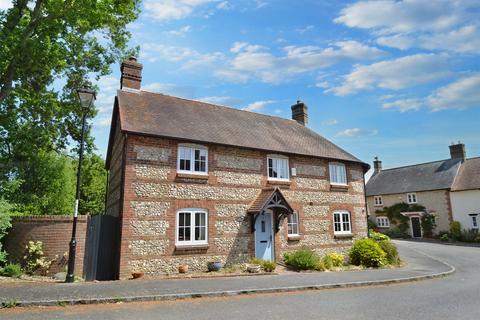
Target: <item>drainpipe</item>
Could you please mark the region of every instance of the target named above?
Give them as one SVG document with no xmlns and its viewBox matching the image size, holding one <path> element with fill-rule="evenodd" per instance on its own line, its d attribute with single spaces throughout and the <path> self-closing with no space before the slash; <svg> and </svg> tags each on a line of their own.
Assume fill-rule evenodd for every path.
<svg viewBox="0 0 480 320">
<path fill-rule="evenodd" d="M 368 222 L 369 219 L 368 214 L 368 208 L 366 192 L 365 174 L 364 173 L 363 182 L 364 197 L 365 201 L 365 209 L 364 209 L 366 214 L 367 230 L 367 238 L 370 238 Z"/>
</svg>

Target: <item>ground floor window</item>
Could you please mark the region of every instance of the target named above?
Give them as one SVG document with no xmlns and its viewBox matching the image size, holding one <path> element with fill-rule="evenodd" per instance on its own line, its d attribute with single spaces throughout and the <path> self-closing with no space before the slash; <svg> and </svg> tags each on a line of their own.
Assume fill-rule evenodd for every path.
<svg viewBox="0 0 480 320">
<path fill-rule="evenodd" d="M 389 221 L 388 217 L 382 216 L 380 217 L 376 217 L 376 219 L 377 227 L 382 228 L 388 228 L 389 226 Z"/>
<path fill-rule="evenodd" d="M 186 209 L 181 209 L 177 211 L 177 223 L 176 231 L 177 229 L 176 245 L 190 245 L 207 244 L 208 235 L 208 231 L 207 224 L 208 223 L 207 210 L 203 209 L 195 209 L 190 208 Z"/>
<path fill-rule="evenodd" d="M 288 235 L 290 236 L 294 236 L 299 235 L 298 217 L 298 213 L 296 212 L 292 213 L 294 214 L 289 214 L 288 217 Z"/>
<path fill-rule="evenodd" d="M 350 214 L 348 211 L 337 211 L 333 213 L 334 231 L 335 234 L 349 234 L 351 233 L 351 229 Z"/>
<path fill-rule="evenodd" d="M 471 215 L 472 223 L 472 227 L 473 229 L 477 229 L 479 228 L 478 224 L 477 215 Z"/>
</svg>

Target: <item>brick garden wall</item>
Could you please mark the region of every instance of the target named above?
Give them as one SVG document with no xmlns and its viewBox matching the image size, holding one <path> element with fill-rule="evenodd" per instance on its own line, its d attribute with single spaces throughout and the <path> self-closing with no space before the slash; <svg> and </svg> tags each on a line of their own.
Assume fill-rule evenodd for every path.
<svg viewBox="0 0 480 320">
<path fill-rule="evenodd" d="M 14 217 L 12 220 L 12 227 L 4 241 L 6 251 L 8 252 L 8 257 L 9 261 L 20 262 L 25 253 L 25 247 L 29 241 L 42 241 L 45 256 L 52 260 L 55 259 L 50 268 L 49 274 L 53 274 L 57 272 L 64 271 L 68 256 L 69 243 L 71 238 L 72 226 L 72 217 L 66 216 L 27 216 L 23 217 Z M 83 272 L 83 261 L 88 218 L 87 216 L 79 216 L 77 227 L 77 242 L 75 274 L 81 276 Z"/>
<path fill-rule="evenodd" d="M 254 256 L 254 239 L 250 229 L 250 218 L 246 212 L 249 205 L 257 196 L 263 187 L 279 186 L 290 204 L 299 213 L 300 239 L 293 241 L 287 240 L 286 219 L 281 223 L 280 231 L 275 234 L 275 252 L 278 259 L 283 252 L 297 249 L 303 246 L 309 247 L 321 254 L 331 250 L 345 252 L 355 239 L 366 237 L 366 220 L 362 169 L 360 165 L 347 163 L 348 189 L 338 190 L 330 186 L 328 174 L 328 161 L 324 159 L 289 155 L 289 165 L 297 169 L 297 174 L 288 184 L 269 181 L 266 176 L 267 152 L 207 144 L 201 144 L 208 147 L 208 178 L 202 179 L 177 174 L 176 165 L 178 141 L 130 135 L 127 140 L 127 154 L 125 171 L 120 270 L 120 278 L 128 277 L 132 271 L 141 271 L 152 274 L 177 272 L 178 264 L 185 263 L 194 271 L 205 270 L 207 261 L 216 260 L 229 263 L 245 262 Z M 208 210 L 208 247 L 197 251 L 179 250 L 175 245 L 175 211 L 180 208 L 203 208 Z M 339 239 L 334 236 L 332 218 L 334 210 L 348 210 L 351 215 L 353 238 Z"/>
</svg>

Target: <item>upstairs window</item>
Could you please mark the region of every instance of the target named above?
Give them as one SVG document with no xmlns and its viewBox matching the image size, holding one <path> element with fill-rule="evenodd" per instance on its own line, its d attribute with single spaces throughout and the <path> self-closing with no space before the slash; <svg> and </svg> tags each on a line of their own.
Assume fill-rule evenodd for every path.
<svg viewBox="0 0 480 320">
<path fill-rule="evenodd" d="M 412 204 L 417 203 L 417 198 L 415 193 L 408 193 L 407 196 L 407 202 L 408 204 Z"/>
<path fill-rule="evenodd" d="M 347 185 L 347 183 L 346 168 L 344 164 L 340 163 L 330 163 L 329 166 L 330 182 L 331 184 L 340 185 Z"/>
<path fill-rule="evenodd" d="M 378 216 L 380 217 L 376 217 L 376 219 L 377 227 L 382 228 L 387 228 L 391 225 L 389 225 L 389 221 L 388 217 L 382 216 Z"/>
<path fill-rule="evenodd" d="M 288 181 L 289 179 L 289 167 L 288 158 L 279 156 L 269 156 L 267 157 L 268 167 L 268 179 L 271 180 L 281 180 Z"/>
<path fill-rule="evenodd" d="M 374 205 L 377 206 L 381 206 L 383 205 L 383 201 L 382 196 L 374 196 Z"/>
<path fill-rule="evenodd" d="M 207 174 L 208 170 L 208 152 L 207 148 L 198 146 L 194 146 L 180 145 L 178 151 L 178 159 L 177 170 L 178 172 L 198 174 Z"/>
<path fill-rule="evenodd" d="M 337 211 L 333 213 L 334 231 L 335 234 L 351 234 L 351 232 L 350 213 L 347 211 Z"/>
<path fill-rule="evenodd" d="M 288 219 L 287 223 L 288 227 L 288 236 L 298 236 L 299 234 L 298 214 L 297 212 L 293 212 L 295 213 L 288 215 Z"/>
<path fill-rule="evenodd" d="M 207 226 L 207 211 L 204 209 L 181 209 L 177 211 L 177 230 L 176 245 L 198 245 L 207 244 L 208 229 Z"/>
</svg>

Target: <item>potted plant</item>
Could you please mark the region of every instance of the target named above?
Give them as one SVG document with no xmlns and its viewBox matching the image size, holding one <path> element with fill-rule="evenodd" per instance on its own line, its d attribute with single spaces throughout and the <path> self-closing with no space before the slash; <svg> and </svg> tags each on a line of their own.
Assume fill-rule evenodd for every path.
<svg viewBox="0 0 480 320">
<path fill-rule="evenodd" d="M 137 279 L 142 277 L 144 276 L 144 272 L 132 272 L 132 277 L 133 279 Z"/>
<path fill-rule="evenodd" d="M 261 265 L 255 264 L 248 264 L 247 267 L 247 271 L 250 273 L 259 273 L 261 270 Z"/>
<path fill-rule="evenodd" d="M 207 265 L 208 271 L 212 272 L 215 271 L 219 271 L 223 266 L 223 264 L 221 262 L 217 261 L 210 261 L 212 262 L 208 262 Z"/>
<path fill-rule="evenodd" d="M 179 273 L 187 273 L 188 271 L 188 265 L 184 264 L 182 266 L 181 264 L 178 268 Z"/>
</svg>

